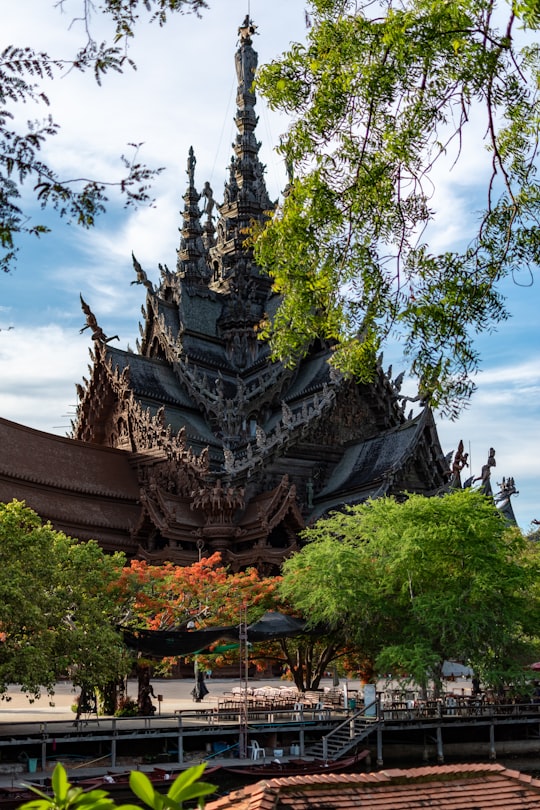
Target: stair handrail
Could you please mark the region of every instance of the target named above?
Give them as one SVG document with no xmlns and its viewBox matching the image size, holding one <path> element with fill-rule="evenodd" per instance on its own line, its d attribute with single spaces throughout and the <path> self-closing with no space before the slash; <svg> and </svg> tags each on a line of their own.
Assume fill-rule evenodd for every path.
<svg viewBox="0 0 540 810">
<path fill-rule="evenodd" d="M 328 742 L 329 738 L 336 734 L 347 725 L 354 730 L 355 721 L 362 716 L 366 720 L 372 721 L 375 724 L 380 722 L 380 707 L 379 700 L 377 699 L 368 704 L 358 711 L 349 716 L 337 726 L 333 728 L 330 732 L 322 737 L 323 749 L 323 757 L 324 761 L 328 761 Z M 375 713 L 367 716 L 366 712 L 374 707 L 375 707 Z"/>
</svg>

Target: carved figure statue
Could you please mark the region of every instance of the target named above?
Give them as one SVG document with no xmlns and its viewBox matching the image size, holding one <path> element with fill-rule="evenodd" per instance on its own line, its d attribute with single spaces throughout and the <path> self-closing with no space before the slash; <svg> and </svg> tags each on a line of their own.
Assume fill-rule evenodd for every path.
<svg viewBox="0 0 540 810">
<path fill-rule="evenodd" d="M 235 57 L 235 61 L 239 90 L 242 94 L 251 92 L 251 88 L 254 78 L 258 60 L 256 52 L 250 47 L 240 47 L 236 53 Z M 246 45 L 250 46 L 251 40 L 250 36 L 255 33 L 255 27 L 249 20 L 249 15 L 247 15 L 243 25 L 239 28 L 240 42 L 241 46 Z"/>
<path fill-rule="evenodd" d="M 92 335 L 92 340 L 107 343 L 114 339 L 119 340 L 119 336 L 115 335 L 111 337 L 107 337 L 98 323 L 88 304 L 83 300 L 81 293 L 80 296 L 81 306 L 86 317 L 86 325 L 79 330 L 81 335 L 87 328 L 91 329 Z"/>
<path fill-rule="evenodd" d="M 235 462 L 234 455 L 232 451 L 228 448 L 224 447 L 223 451 L 224 457 L 224 467 L 227 472 L 232 472 L 234 468 Z"/>
<path fill-rule="evenodd" d="M 306 491 L 307 507 L 312 510 L 313 507 L 314 485 L 311 478 L 309 478 L 306 484 Z"/>
<path fill-rule="evenodd" d="M 244 41 L 250 40 L 251 36 L 256 33 L 256 27 L 253 23 L 248 12 L 245 17 L 242 23 L 238 29 L 238 34 L 241 42 L 246 42 Z"/>
<path fill-rule="evenodd" d="M 294 415 L 289 405 L 282 400 L 281 406 L 282 404 L 282 419 L 284 426 L 288 428 L 293 425 L 294 419 Z"/>
<path fill-rule="evenodd" d="M 206 213 L 208 218 L 209 219 L 213 218 L 212 212 L 215 205 L 215 201 L 213 197 L 213 191 L 210 185 L 209 181 L 206 181 L 202 190 L 201 195 L 205 200 L 203 208 L 203 213 Z"/>
<path fill-rule="evenodd" d="M 495 497 L 495 503 L 500 501 L 511 496 L 519 493 L 516 488 L 515 479 L 512 477 L 507 478 L 503 477 L 502 482 L 498 484 L 500 490 Z"/>
<path fill-rule="evenodd" d="M 488 487 L 490 486 L 491 468 L 496 466 L 495 453 L 495 448 L 490 448 L 488 456 L 487 463 L 482 466 L 481 475 L 474 480 L 481 481 L 480 488 L 489 491 Z"/>
<path fill-rule="evenodd" d="M 458 447 L 455 454 L 452 466 L 452 475 L 456 477 L 460 474 L 464 467 L 468 466 L 468 453 L 464 453 L 464 447 L 463 440 L 460 440 Z"/>
<path fill-rule="evenodd" d="M 191 145 L 188 154 L 187 168 L 187 172 L 189 180 L 189 185 L 194 187 L 194 174 L 196 162 L 196 157 L 195 159 L 194 151 Z"/>
</svg>

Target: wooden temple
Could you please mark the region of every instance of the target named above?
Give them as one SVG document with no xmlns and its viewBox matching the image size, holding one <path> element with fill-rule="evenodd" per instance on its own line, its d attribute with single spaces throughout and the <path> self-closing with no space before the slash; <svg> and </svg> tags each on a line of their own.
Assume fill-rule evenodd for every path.
<svg viewBox="0 0 540 810">
<path fill-rule="evenodd" d="M 299 534 L 305 525 L 328 512 L 373 497 L 410 491 L 432 496 L 448 485 L 453 475 L 441 448 L 432 414 L 428 406 L 406 416 L 400 378 L 395 380 L 378 365 L 373 383 L 363 384 L 344 377 L 329 366 L 330 347 L 317 341 L 293 369 L 271 359 L 268 345 L 258 338 L 258 323 L 275 312 L 278 302 L 269 278 L 254 260 L 252 248 L 246 245 L 246 231 L 253 222 L 263 222 L 274 205 L 268 195 L 255 132 L 257 121 L 253 78 L 258 59 L 252 43 L 253 26 L 250 20 L 240 28 L 235 60 L 238 83 L 236 121 L 237 133 L 221 204 L 215 200 L 209 182 L 199 191 L 196 186 L 196 161 L 193 149 L 189 152 L 179 248 L 174 271 L 160 265 L 160 281 L 155 286 L 134 257 L 135 280 L 145 291 L 144 320 L 136 353 L 112 345 L 86 303 L 82 301 L 93 342 L 91 375 L 78 389 L 79 403 L 72 438 L 55 437 L 0 420 L 0 440 L 5 451 L 0 462 L 0 500 L 21 497 L 54 525 L 81 539 L 94 538 L 105 548 L 157 562 L 168 560 L 185 566 L 217 550 L 234 570 L 255 566 L 268 575 L 277 572 L 283 559 L 299 548 Z"/>
</svg>

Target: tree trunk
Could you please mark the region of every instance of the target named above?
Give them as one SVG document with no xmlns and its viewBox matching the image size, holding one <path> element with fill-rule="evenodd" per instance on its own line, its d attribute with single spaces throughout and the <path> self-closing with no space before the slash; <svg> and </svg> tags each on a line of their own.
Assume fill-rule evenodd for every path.
<svg viewBox="0 0 540 810">
<path fill-rule="evenodd" d="M 118 709 L 125 694 L 124 683 L 124 679 L 117 679 L 119 680 L 107 683 L 104 688 L 100 691 L 100 695 L 103 713 L 106 715 L 113 715 Z"/>
<path fill-rule="evenodd" d="M 141 716 L 150 716 L 154 714 L 156 709 L 150 697 L 155 697 L 153 689 L 150 681 L 151 677 L 151 669 L 149 663 L 140 663 L 137 665 L 138 683 L 138 714 Z"/>
<path fill-rule="evenodd" d="M 301 692 L 318 689 L 321 681 L 331 661 L 335 659 L 338 649 L 334 644 L 325 645 L 317 655 L 315 643 L 308 642 L 303 644 L 296 642 L 296 650 L 290 650 L 287 639 L 281 639 L 280 644 L 285 656 L 297 689 Z"/>
</svg>

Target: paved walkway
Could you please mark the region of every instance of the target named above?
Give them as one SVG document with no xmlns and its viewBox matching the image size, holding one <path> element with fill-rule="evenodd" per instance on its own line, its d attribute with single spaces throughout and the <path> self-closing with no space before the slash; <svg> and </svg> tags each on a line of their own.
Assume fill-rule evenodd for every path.
<svg viewBox="0 0 540 810">
<path fill-rule="evenodd" d="M 74 713 L 71 707 L 75 703 L 80 690 L 73 687 L 69 681 L 56 684 L 54 696 L 42 695 L 39 700 L 32 701 L 16 687 L 10 688 L 6 699 L 0 701 L 0 724 L 4 722 L 42 722 L 51 720 L 74 720 Z M 179 710 L 194 709 L 197 705 L 190 694 L 195 682 L 189 679 L 175 680 L 159 680 L 153 679 L 152 684 L 155 694 L 164 696 L 162 702 L 153 699 L 154 706 L 164 714 L 169 714 Z M 206 682 L 210 693 L 201 705 L 209 704 L 240 683 L 227 679 L 211 679 Z M 130 680 L 128 686 L 128 696 L 137 700 L 137 681 Z M 256 681 L 257 686 L 283 684 L 283 681 Z"/>
<path fill-rule="evenodd" d="M 43 694 L 39 700 L 32 701 L 17 687 L 10 688 L 5 699 L 0 701 L 0 724 L 4 722 L 42 722 L 50 720 L 66 720 L 75 719 L 72 707 L 79 693 L 79 688 L 73 688 L 71 682 L 60 682 L 55 687 L 54 695 Z M 171 714 L 178 710 L 186 710 L 198 707 L 190 695 L 195 683 L 190 679 L 165 680 L 153 679 L 152 684 L 155 695 L 162 695 L 163 701 L 152 700 L 162 714 Z M 240 684 L 238 679 L 209 678 L 206 682 L 209 694 L 200 705 L 200 709 L 211 704 Z M 257 688 L 267 686 L 275 687 L 294 686 L 291 682 L 278 679 L 252 679 L 248 686 Z M 448 689 L 460 693 L 471 694 L 471 679 L 458 679 L 449 685 Z M 401 688 L 397 682 L 382 680 L 377 683 L 377 691 Z M 137 682 L 131 679 L 128 684 L 128 696 L 137 699 Z M 361 686 L 358 680 L 347 680 L 347 687 L 351 690 L 360 690 Z M 322 679 L 320 688 L 332 687 L 332 678 Z M 343 688 L 344 679 L 340 681 Z"/>
<path fill-rule="evenodd" d="M 42 722 L 50 720 L 65 720 L 74 719 L 74 714 L 71 708 L 79 693 L 79 688 L 73 688 L 69 681 L 56 684 L 54 696 L 42 695 L 40 699 L 32 702 L 16 687 L 10 688 L 6 699 L 0 701 L 0 722 Z M 169 714 L 179 710 L 195 709 L 200 706 L 192 700 L 191 691 L 195 683 L 190 679 L 166 680 L 153 679 L 152 684 L 155 695 L 162 695 L 163 700 L 159 702 L 154 697 L 153 704 L 164 714 Z M 241 684 L 237 679 L 210 678 L 206 682 L 209 694 L 200 705 L 201 709 L 213 703 L 227 692 Z M 249 682 L 249 686 L 257 688 L 267 686 L 277 687 L 292 686 L 291 682 L 278 679 L 256 679 Z M 130 680 L 128 686 L 128 696 L 137 699 L 137 681 Z M 360 686 L 358 681 L 347 680 L 348 687 L 356 691 Z M 332 678 L 321 681 L 321 688 L 332 686 Z"/>
</svg>

